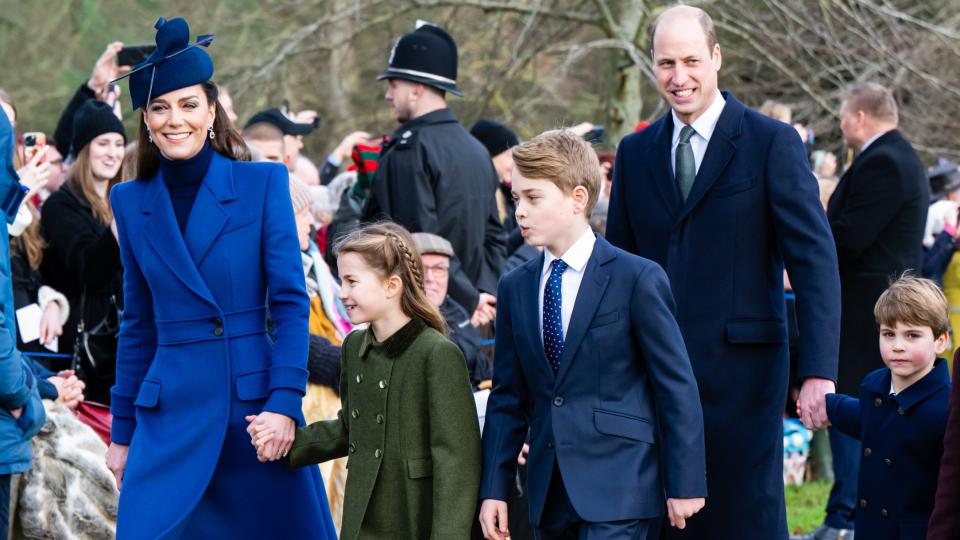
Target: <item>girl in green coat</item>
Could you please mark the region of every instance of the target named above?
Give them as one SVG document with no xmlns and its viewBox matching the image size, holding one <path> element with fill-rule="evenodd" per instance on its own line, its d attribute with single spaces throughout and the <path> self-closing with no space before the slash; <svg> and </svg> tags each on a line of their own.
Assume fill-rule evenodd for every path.
<svg viewBox="0 0 960 540">
<path fill-rule="evenodd" d="M 341 396 L 343 407 L 336 420 L 322 421 L 297 430 L 288 458 L 291 466 L 298 467 L 349 456 L 341 538 L 345 540 L 390 539 L 469 539 L 475 515 L 481 467 L 480 433 L 466 363 L 459 348 L 444 337 L 444 318 L 425 298 L 422 265 L 413 240 L 405 229 L 390 222 L 366 226 L 345 237 L 338 248 L 338 268 L 342 281 L 341 298 L 352 324 L 369 323 L 369 328 L 349 334 L 342 345 Z M 251 423 L 250 432 L 259 454 L 276 434 L 261 425 Z"/>
</svg>

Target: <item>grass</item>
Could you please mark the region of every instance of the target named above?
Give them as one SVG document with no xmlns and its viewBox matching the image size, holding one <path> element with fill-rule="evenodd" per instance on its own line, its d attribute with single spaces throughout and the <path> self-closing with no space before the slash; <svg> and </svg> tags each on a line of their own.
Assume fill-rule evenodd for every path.
<svg viewBox="0 0 960 540">
<path fill-rule="evenodd" d="M 785 493 L 789 534 L 803 534 L 811 531 L 822 523 L 825 515 L 824 511 L 831 484 L 824 482 L 809 482 L 800 486 L 786 486 Z"/>
</svg>

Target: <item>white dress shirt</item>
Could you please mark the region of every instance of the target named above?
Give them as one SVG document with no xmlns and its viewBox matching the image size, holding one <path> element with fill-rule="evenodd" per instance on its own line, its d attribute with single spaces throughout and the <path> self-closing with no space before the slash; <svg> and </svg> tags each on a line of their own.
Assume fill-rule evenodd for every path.
<svg viewBox="0 0 960 540">
<path fill-rule="evenodd" d="M 689 140 L 694 153 L 696 170 L 698 172 L 714 130 L 725 105 L 725 100 L 718 89 L 714 101 L 691 125 L 696 133 Z M 679 143 L 680 131 L 686 125 L 678 117 L 675 111 L 671 110 L 673 117 L 673 129 L 671 149 L 671 168 L 675 175 L 676 150 Z"/>
<path fill-rule="evenodd" d="M 887 132 L 882 132 L 872 137 L 864 143 L 861 147 L 858 153 L 862 153 L 872 144 L 880 137 L 886 133 Z"/>
<path fill-rule="evenodd" d="M 544 249 L 544 261 L 539 289 L 540 336 L 542 341 L 544 289 L 551 272 L 553 259 L 561 258 L 568 266 L 562 275 L 561 292 L 561 306 L 562 328 L 565 337 L 587 263 L 592 253 L 596 240 L 595 236 L 591 228 L 587 226 L 586 230 L 580 238 L 560 257 L 553 255 L 548 249 Z"/>
</svg>

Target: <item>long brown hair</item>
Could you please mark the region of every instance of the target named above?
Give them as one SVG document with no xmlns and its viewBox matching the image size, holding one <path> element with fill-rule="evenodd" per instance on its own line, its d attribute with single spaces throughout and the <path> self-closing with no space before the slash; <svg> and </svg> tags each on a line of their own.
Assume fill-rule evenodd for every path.
<svg viewBox="0 0 960 540">
<path fill-rule="evenodd" d="M 214 149 L 221 154 L 233 160 L 242 161 L 250 161 L 250 152 L 242 137 L 233 126 L 226 112 L 218 100 L 219 92 L 218 88 L 212 80 L 200 84 L 209 103 L 215 104 L 215 117 L 213 125 L 214 139 L 210 142 Z M 142 113 L 149 104 L 145 104 L 138 112 L 139 118 L 139 127 L 137 145 L 136 178 L 141 179 L 150 179 L 158 172 L 160 161 L 160 150 L 149 140 L 149 131 L 144 120 Z"/>
<path fill-rule="evenodd" d="M 94 216 L 105 225 L 109 225 L 113 219 L 112 211 L 109 198 L 112 187 L 121 181 L 121 168 L 118 169 L 114 177 L 109 180 L 105 196 L 101 198 L 95 188 L 96 179 L 94 175 L 90 161 L 90 152 L 91 144 L 87 144 L 77 154 L 68 174 L 67 183 L 74 194 L 85 199 L 90 205 Z"/>
<path fill-rule="evenodd" d="M 403 284 L 400 306 L 405 315 L 414 319 L 418 319 L 439 332 L 446 334 L 446 324 L 438 309 L 429 303 L 425 294 L 423 278 L 424 273 L 420 255 L 412 238 L 407 230 L 392 222 L 382 222 L 364 226 L 349 233 L 336 244 L 336 252 L 338 256 L 344 253 L 356 253 L 373 269 L 382 277 L 399 276 Z"/>
<path fill-rule="evenodd" d="M 36 208 L 29 199 L 23 202 L 34 217 L 31 223 L 18 237 L 11 236 L 10 241 L 11 252 L 15 254 L 19 253 L 25 256 L 30 268 L 34 270 L 38 269 L 42 263 L 43 253 L 46 243 L 41 233 L 40 226 L 40 216 Z"/>
</svg>

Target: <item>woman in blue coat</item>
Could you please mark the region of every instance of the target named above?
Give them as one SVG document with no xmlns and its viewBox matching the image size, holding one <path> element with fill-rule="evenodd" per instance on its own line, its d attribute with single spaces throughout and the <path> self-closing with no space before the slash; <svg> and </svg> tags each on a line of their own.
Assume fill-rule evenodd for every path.
<svg viewBox="0 0 960 540">
<path fill-rule="evenodd" d="M 307 377 L 308 303 L 286 171 L 281 165 L 243 162 L 248 152 L 218 102 L 211 58 L 198 45 L 208 46 L 213 36 L 202 36 L 190 46 L 189 29 L 184 19 L 158 20 L 157 50 L 131 72 L 130 91 L 134 110 L 141 109 L 136 180 L 116 186 L 111 195 L 124 270 L 125 313 L 120 333 L 116 385 L 112 391 L 113 431 L 107 462 L 121 487 L 117 539 L 234 538 L 285 538 L 309 534 L 313 538 L 336 538 L 317 468 L 292 470 L 279 463 L 260 463 L 247 435 L 245 416 L 258 417 L 287 435 L 268 450 L 282 457 L 292 444 L 294 428 L 303 423 L 300 410 Z M 268 334 L 267 311 L 273 323 Z"/>
</svg>

